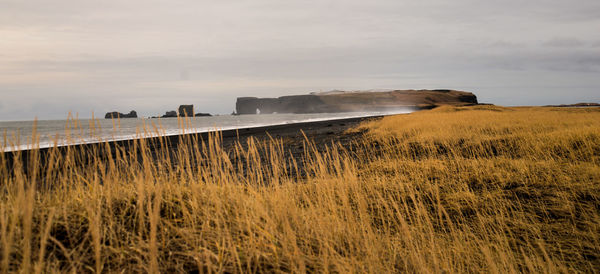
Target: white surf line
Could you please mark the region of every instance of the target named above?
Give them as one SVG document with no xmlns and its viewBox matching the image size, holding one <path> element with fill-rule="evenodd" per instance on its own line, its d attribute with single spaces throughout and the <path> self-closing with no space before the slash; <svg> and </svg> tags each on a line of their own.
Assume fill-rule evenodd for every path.
<svg viewBox="0 0 600 274">
<path fill-rule="evenodd" d="M 103 139 L 101 137 L 85 138 L 80 138 L 79 141 L 72 141 L 68 144 L 64 139 L 62 143 L 45 142 L 35 146 L 31 144 L 20 145 L 16 147 L 12 146 L 5 147 L 3 151 L 0 147 L 0 152 L 6 152 L 21 151 L 37 149 L 44 149 L 54 147 L 62 147 L 89 144 L 108 142 L 125 141 L 129 140 L 153 138 L 158 137 L 165 137 L 189 134 L 207 133 L 238 129 L 239 130 L 250 129 L 270 126 L 287 125 L 291 125 L 301 123 L 327 121 L 331 121 L 355 118 L 363 118 L 404 114 L 408 114 L 415 111 L 404 111 L 402 112 L 395 112 L 373 113 L 358 115 L 353 115 L 336 117 L 320 118 L 314 118 L 295 120 L 290 120 L 282 122 L 274 123 L 254 124 L 247 126 L 211 127 L 204 127 L 192 129 L 178 129 L 173 129 L 165 130 L 164 134 L 156 134 L 150 131 L 147 135 L 132 134 L 115 137 L 110 137 Z"/>
</svg>

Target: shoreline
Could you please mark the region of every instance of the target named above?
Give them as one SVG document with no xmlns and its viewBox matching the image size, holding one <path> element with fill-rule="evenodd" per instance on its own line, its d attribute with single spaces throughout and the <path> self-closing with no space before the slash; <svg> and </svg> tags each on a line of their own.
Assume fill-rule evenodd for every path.
<svg viewBox="0 0 600 274">
<path fill-rule="evenodd" d="M 150 139 L 156 137 L 164 138 L 174 136 L 220 132 L 241 131 L 275 127 L 316 122 L 375 117 L 409 113 L 414 111 L 400 111 L 402 112 L 347 113 L 343 115 L 329 114 L 307 116 L 269 117 L 262 118 L 258 115 L 242 115 L 244 119 L 225 118 L 220 120 L 210 121 L 202 119 L 198 121 L 191 120 L 169 119 L 162 121 L 148 123 L 141 119 L 128 119 L 121 130 L 121 122 L 100 120 L 90 120 L 90 129 L 85 126 L 88 122 L 84 120 L 80 121 L 60 120 L 51 124 L 36 124 L 34 120 L 26 124 L 12 124 L 0 125 L 5 131 L 4 146 L 0 153 L 32 150 L 49 149 L 56 147 L 79 146 L 97 143 L 114 143 L 138 139 Z M 37 142 L 31 143 L 31 136 L 36 133 Z"/>
<path fill-rule="evenodd" d="M 244 127 L 233 129 L 213 130 L 198 132 L 183 133 L 144 137 L 107 140 L 96 142 L 75 143 L 66 145 L 50 146 L 45 146 L 37 148 L 28 148 L 13 150 L 7 150 L 0 153 L 9 154 L 14 154 L 18 152 L 39 151 L 49 150 L 54 148 L 61 149 L 71 148 L 80 149 L 90 146 L 95 146 L 107 143 L 112 146 L 115 145 L 123 145 L 133 141 L 142 139 L 151 141 L 163 138 L 172 139 L 189 136 L 194 137 L 196 136 L 204 138 L 211 134 L 220 133 L 223 138 L 240 137 L 249 137 L 248 135 L 258 135 L 262 136 L 268 133 L 275 137 L 270 133 L 275 132 L 279 135 L 290 135 L 288 131 L 296 129 L 296 131 L 302 130 L 311 132 L 315 131 L 324 130 L 331 124 L 341 123 L 356 124 L 361 121 L 372 119 L 376 119 L 392 115 L 401 115 L 399 114 L 391 114 L 387 115 L 379 115 L 344 118 L 339 118 L 327 120 L 309 121 L 259 126 Z M 337 127 L 332 128 L 337 130 Z"/>
<path fill-rule="evenodd" d="M 293 156 L 302 153 L 301 146 L 305 139 L 304 135 L 319 147 L 336 142 L 346 145 L 357 138 L 356 134 L 343 134 L 347 130 L 354 127 L 367 120 L 380 119 L 386 115 L 369 116 L 304 122 L 223 130 L 217 130 L 195 133 L 190 133 L 119 140 L 105 141 L 101 142 L 77 144 L 0 152 L 9 168 L 13 166 L 16 159 L 20 160 L 26 173 L 29 157 L 36 157 L 45 160 L 50 152 L 67 153 L 67 151 L 74 150 L 82 152 L 87 151 L 96 151 L 101 153 L 106 150 L 106 145 L 110 146 L 110 152 L 114 154 L 116 148 L 127 149 L 142 140 L 149 144 L 154 151 L 165 147 L 172 151 L 177 148 L 180 141 L 189 138 L 196 139 L 200 142 L 205 142 L 211 135 L 218 134 L 221 146 L 226 149 L 231 148 L 237 142 L 244 145 L 251 136 L 257 140 L 282 139 L 286 140 L 286 147 Z M 106 156 L 112 157 L 115 155 Z"/>
</svg>

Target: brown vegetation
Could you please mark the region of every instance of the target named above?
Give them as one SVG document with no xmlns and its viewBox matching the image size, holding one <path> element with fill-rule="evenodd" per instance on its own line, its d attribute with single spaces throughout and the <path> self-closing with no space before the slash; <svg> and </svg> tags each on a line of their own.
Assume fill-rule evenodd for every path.
<svg viewBox="0 0 600 274">
<path fill-rule="evenodd" d="M 333 144 L 321 152 L 307 139 L 301 160 L 290 157 L 284 142 L 278 139 L 235 145 L 230 152 L 223 148 L 218 135 L 203 142 L 189 138 L 182 141 L 176 151 L 151 151 L 143 139 L 128 149 L 105 147 L 109 154 L 94 150 L 69 150 L 66 154 L 52 153 L 42 159 L 30 156 L 28 162 L 6 168 L 4 154 L 0 160 L 0 270 L 31 272 L 64 271 L 91 272 L 136 272 L 179 271 L 244 272 L 273 271 L 396 272 L 400 271 L 445 272 L 594 272 L 600 265 L 600 109 L 510 108 L 477 106 L 473 107 L 446 107 L 404 115 L 392 116 L 363 125 L 353 131 L 364 133 L 351 148 Z M 81 158 L 92 159 L 85 165 L 77 164 Z M 27 174 L 23 172 L 23 165 L 29 165 Z"/>
</svg>

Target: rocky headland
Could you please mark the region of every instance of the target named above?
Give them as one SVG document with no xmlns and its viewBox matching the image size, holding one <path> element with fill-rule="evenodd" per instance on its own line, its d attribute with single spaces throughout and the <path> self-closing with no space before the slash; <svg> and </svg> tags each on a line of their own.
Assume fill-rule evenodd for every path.
<svg viewBox="0 0 600 274">
<path fill-rule="evenodd" d="M 383 111 L 404 108 L 430 109 L 442 105 L 453 105 L 458 106 L 473 105 L 478 103 L 476 96 L 471 92 L 443 89 L 437 89 L 435 90 L 398 90 L 374 92 L 372 91 L 356 91 L 352 92 L 344 91 L 335 91 L 315 93 L 304 95 L 296 95 L 273 98 L 241 97 L 237 98 L 236 105 L 236 114 L 259 114 L 282 113 L 324 113 L 370 111 Z"/>
</svg>

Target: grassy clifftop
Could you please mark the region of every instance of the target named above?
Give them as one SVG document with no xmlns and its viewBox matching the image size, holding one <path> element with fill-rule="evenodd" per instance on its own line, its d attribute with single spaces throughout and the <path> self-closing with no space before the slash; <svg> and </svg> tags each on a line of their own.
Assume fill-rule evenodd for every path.
<svg viewBox="0 0 600 274">
<path fill-rule="evenodd" d="M 304 143 L 303 172 L 288 172 L 301 165 L 287 155 L 286 143 L 276 139 L 265 142 L 249 141 L 228 150 L 222 147 L 218 136 L 207 141 L 187 140 L 178 148 L 177 157 L 161 157 L 161 151 L 153 151 L 160 158 L 155 161 L 143 140 L 127 151 L 116 149 L 114 158 L 93 157 L 99 152 L 72 151 L 25 164 L 38 171 L 24 175 L 16 165 L 14 171 L 0 168 L 0 270 L 5 271 L 158 271 L 241 271 L 428 272 L 594 272 L 600 265 L 600 109 L 512 108 L 477 106 L 473 107 L 447 107 L 390 117 L 364 124 L 353 131 L 363 133 L 351 148 L 331 144 L 326 150 L 319 150 L 308 140 Z M 95 160 L 84 166 L 75 164 L 82 154 Z"/>
</svg>

